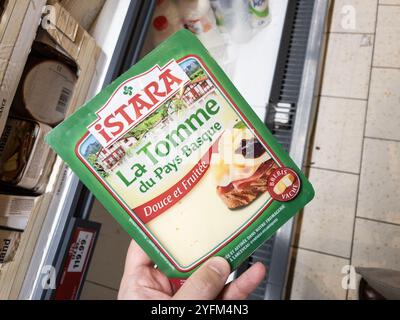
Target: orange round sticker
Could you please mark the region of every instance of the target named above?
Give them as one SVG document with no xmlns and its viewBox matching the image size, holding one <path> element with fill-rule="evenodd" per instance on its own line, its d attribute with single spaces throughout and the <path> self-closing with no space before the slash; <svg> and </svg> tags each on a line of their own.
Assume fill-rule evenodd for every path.
<svg viewBox="0 0 400 320">
<path fill-rule="evenodd" d="M 267 185 L 268 191 L 272 198 L 279 201 L 286 202 L 291 200 L 295 198 L 300 190 L 300 180 L 297 174 L 294 170 L 285 167 L 281 167 L 276 169 L 269 175 Z"/>
</svg>

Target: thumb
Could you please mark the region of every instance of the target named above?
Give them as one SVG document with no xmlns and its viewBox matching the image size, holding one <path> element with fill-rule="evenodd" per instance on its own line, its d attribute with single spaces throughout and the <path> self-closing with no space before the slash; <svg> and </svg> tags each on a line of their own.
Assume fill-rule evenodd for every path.
<svg viewBox="0 0 400 320">
<path fill-rule="evenodd" d="M 189 277 L 173 297 L 173 299 L 182 300 L 206 300 L 215 299 L 223 289 L 230 272 L 230 267 L 228 262 L 224 259 L 220 257 L 214 257 L 210 259 Z"/>
</svg>

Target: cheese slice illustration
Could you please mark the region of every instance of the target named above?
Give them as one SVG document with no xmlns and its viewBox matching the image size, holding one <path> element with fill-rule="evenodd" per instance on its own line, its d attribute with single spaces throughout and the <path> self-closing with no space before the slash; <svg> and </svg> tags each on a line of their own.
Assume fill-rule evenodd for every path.
<svg viewBox="0 0 400 320">
<path fill-rule="evenodd" d="M 273 190 L 277 195 L 281 195 L 284 191 L 294 183 L 295 179 L 295 177 L 291 174 L 287 174 L 277 183 Z"/>
</svg>

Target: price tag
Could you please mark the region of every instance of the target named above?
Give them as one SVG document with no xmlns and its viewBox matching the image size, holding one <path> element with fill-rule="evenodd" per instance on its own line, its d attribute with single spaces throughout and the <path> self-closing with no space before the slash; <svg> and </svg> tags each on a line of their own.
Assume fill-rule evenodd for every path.
<svg viewBox="0 0 400 320">
<path fill-rule="evenodd" d="M 68 266 L 68 272 L 82 272 L 91 243 L 93 237 L 93 233 L 85 231 L 79 231 L 78 236 L 76 242 L 71 245 L 70 252 L 71 259 Z"/>
</svg>

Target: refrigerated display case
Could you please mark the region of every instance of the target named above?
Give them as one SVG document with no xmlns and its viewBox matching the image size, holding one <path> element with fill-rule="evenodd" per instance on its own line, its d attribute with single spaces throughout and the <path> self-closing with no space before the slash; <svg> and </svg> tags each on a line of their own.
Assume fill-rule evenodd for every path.
<svg viewBox="0 0 400 320">
<path fill-rule="evenodd" d="M 54 298 L 55 291 L 53 287 L 45 284 L 54 277 L 57 283 L 61 274 L 61 267 L 67 256 L 68 243 L 73 231 L 77 219 L 88 220 L 90 211 L 93 201 L 93 196 L 83 185 L 67 166 L 63 164 L 62 172 L 55 186 L 56 192 L 51 202 L 35 245 L 29 265 L 23 277 L 22 285 L 12 294 L 21 299 L 49 299 Z M 117 1 L 107 1 L 99 14 L 95 24 L 92 28 L 91 33 L 102 50 L 102 53 L 97 63 L 95 76 L 92 81 L 91 87 L 88 94 L 88 99 L 93 96 L 137 61 L 143 43 L 154 6 L 155 0 L 143 0 L 139 1 L 119 0 Z"/>
<path fill-rule="evenodd" d="M 227 50 L 230 58 L 225 68 L 241 93 L 300 167 L 302 167 L 306 156 L 316 108 L 315 104 L 319 89 L 319 78 L 324 50 L 325 29 L 329 5 L 329 0 L 270 0 L 272 20 L 268 27 L 261 29 L 247 44 L 238 44 L 228 41 Z M 58 282 L 61 268 L 67 256 L 68 243 L 77 219 L 88 220 L 94 198 L 67 166 L 61 164 L 63 169 L 60 178 L 54 182 L 57 191 L 51 201 L 48 212 L 33 248 L 32 257 L 27 267 L 19 272 L 19 283 L 13 285 L 13 296 L 22 299 L 54 299 L 54 289 L 44 284 L 54 276 Z M 114 0 L 106 2 L 91 32 L 103 52 L 97 64 L 95 77 L 92 82 L 88 98 L 94 95 L 138 60 L 145 42 L 156 0 Z M 249 299 L 284 299 L 290 260 L 292 236 L 296 221 L 291 220 L 249 258 L 243 264 L 232 276 L 234 277 L 243 272 L 256 261 L 262 261 L 268 268 L 268 275 Z"/>
</svg>

